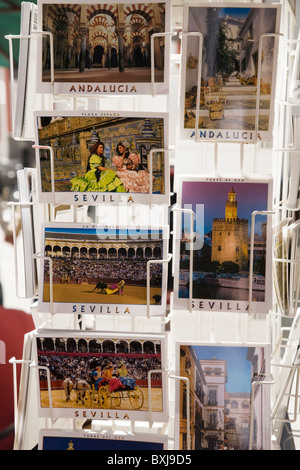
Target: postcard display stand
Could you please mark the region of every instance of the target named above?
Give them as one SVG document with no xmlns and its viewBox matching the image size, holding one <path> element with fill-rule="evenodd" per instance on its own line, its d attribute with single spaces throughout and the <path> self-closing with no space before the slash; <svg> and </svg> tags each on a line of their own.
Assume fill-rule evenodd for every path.
<svg viewBox="0 0 300 470">
<path fill-rule="evenodd" d="M 31 140 L 37 156 L 37 168 L 19 171 L 20 202 L 12 205 L 13 221 L 20 210 L 22 223 L 24 274 L 16 264 L 16 288 L 18 297 L 33 300 L 31 311 L 37 330 L 25 336 L 23 358 L 12 358 L 15 389 L 15 449 L 45 448 L 55 437 L 55 445 L 78 446 L 83 439 L 93 443 L 95 449 L 109 449 L 106 443 L 118 440 L 122 449 L 151 449 L 192 450 L 205 448 L 284 449 L 297 442 L 299 363 L 297 356 L 299 337 L 298 283 L 299 251 L 297 215 L 299 208 L 298 77 L 300 69 L 300 41 L 295 37 L 296 19 L 289 0 L 271 4 L 249 3 L 222 2 L 173 5 L 171 28 L 171 5 L 164 3 L 165 28 L 152 35 L 150 42 L 150 78 L 138 94 L 105 93 L 89 93 L 95 85 L 82 85 L 82 93 L 68 94 L 63 82 L 55 82 L 56 46 L 51 31 L 42 31 L 38 26 L 19 36 L 8 36 L 12 53 L 12 39 L 20 39 L 20 44 L 29 39 L 36 48 L 29 58 L 37 67 L 41 61 L 37 45 L 40 37 L 47 44 L 50 75 L 41 94 L 31 93 L 32 103 L 26 103 L 23 132 L 17 131 L 14 138 Z M 86 177 L 59 163 L 64 160 L 83 167 L 83 146 L 76 141 L 76 125 L 85 137 L 85 150 L 103 137 L 106 163 L 118 141 L 126 140 L 132 152 L 139 150 L 142 168 L 151 185 L 143 195 L 130 187 L 125 194 L 115 189 L 125 186 L 121 171 L 107 171 L 106 189 L 65 191 L 65 180 L 87 185 Z M 208 32 L 201 29 L 201 15 L 213 16 L 219 10 L 227 10 L 227 20 L 218 18 L 222 34 L 239 22 L 240 39 L 239 68 L 218 69 L 215 86 L 209 79 L 207 52 L 212 45 Z M 258 32 L 247 24 L 258 14 L 276 14 L 275 28 Z M 167 89 L 156 79 L 157 39 L 164 53 L 164 67 Z M 256 46 L 252 59 L 256 82 L 242 82 L 248 59 L 241 56 Z M 107 24 L 99 12 L 93 21 L 95 46 Z M 134 386 L 121 382 L 121 363 L 126 363 L 137 381 Z M 55 25 L 55 12 L 68 2 L 44 2 L 45 10 Z M 135 24 L 132 40 L 144 22 L 133 4 L 128 7 Z M 103 375 L 111 368 L 120 388 L 112 390 Z M 20 106 L 18 90 L 13 92 L 13 120 Z M 112 274 L 99 274 L 112 266 L 120 277 L 112 285 Z M 272 79 L 271 85 L 264 83 L 266 62 Z M 131 277 L 126 272 L 137 268 L 145 277 Z M 80 259 L 85 262 L 84 273 L 76 271 Z M 174 188 L 170 188 L 170 168 L 174 169 Z M 18 366 L 22 368 L 19 386 L 15 378 Z M 152 267 L 159 267 L 154 285 Z M 90 268 L 100 269 L 97 275 L 87 274 Z M 71 387 L 64 382 L 69 374 L 73 380 Z M 116 185 L 113 193 L 106 190 L 112 182 Z M 126 298 L 134 284 L 133 299 Z M 145 3 L 143 17 L 151 13 Z M 110 9 L 117 9 L 125 3 L 120 1 Z M 273 56 L 270 62 L 266 50 L 271 49 Z M 15 260 L 22 256 L 15 248 Z M 215 53 L 223 46 L 214 44 Z M 234 371 L 240 380 L 237 388 Z M 137 266 L 128 255 L 133 253 Z M 119 283 L 125 277 L 125 286 Z"/>
</svg>

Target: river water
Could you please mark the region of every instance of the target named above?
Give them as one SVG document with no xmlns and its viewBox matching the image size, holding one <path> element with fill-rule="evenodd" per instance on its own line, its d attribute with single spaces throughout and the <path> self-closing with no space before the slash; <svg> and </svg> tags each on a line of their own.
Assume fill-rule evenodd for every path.
<svg viewBox="0 0 300 470">
<path fill-rule="evenodd" d="M 236 300 L 245 301 L 249 300 L 249 289 L 240 289 L 224 287 L 209 286 L 201 284 L 199 285 L 195 285 L 193 291 L 193 299 L 207 299 L 230 300 Z M 252 291 L 252 300 L 262 302 L 265 300 L 265 291 Z M 180 286 L 179 291 L 179 298 L 189 298 L 189 288 L 185 286 Z"/>
</svg>

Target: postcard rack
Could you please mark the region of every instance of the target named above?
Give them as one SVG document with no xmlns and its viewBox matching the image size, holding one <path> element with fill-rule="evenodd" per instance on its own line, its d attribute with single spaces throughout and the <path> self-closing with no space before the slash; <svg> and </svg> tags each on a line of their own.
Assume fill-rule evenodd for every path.
<svg viewBox="0 0 300 470">
<path fill-rule="evenodd" d="M 164 148 L 154 148 L 149 151 L 150 201 L 140 208 L 144 213 L 153 213 L 155 220 L 172 225 L 170 214 L 175 215 L 170 233 L 174 246 L 160 259 L 147 261 L 146 292 L 147 315 L 127 318 L 86 314 L 54 314 L 53 259 L 38 251 L 33 254 L 33 264 L 38 271 L 40 261 L 48 261 L 50 274 L 50 305 L 48 314 L 37 313 L 38 296 L 35 292 L 31 311 L 37 329 L 118 332 L 122 333 L 151 332 L 166 334 L 168 342 L 167 368 L 148 370 L 148 416 L 145 423 L 132 420 L 126 423 L 112 419 L 108 421 L 94 420 L 92 430 L 133 433 L 140 427 L 145 433 L 167 435 L 169 449 L 176 449 L 179 426 L 186 437 L 184 450 L 192 450 L 191 430 L 196 428 L 193 415 L 197 406 L 191 400 L 196 393 L 189 370 L 178 370 L 178 344 L 187 342 L 215 346 L 222 344 L 247 345 L 270 344 L 270 373 L 262 371 L 251 383 L 248 448 L 252 450 L 255 431 L 254 397 L 258 394 L 271 396 L 269 419 L 270 427 L 265 423 L 273 449 L 285 448 L 300 436 L 298 421 L 300 413 L 300 371 L 297 356 L 300 334 L 299 290 L 295 290 L 292 308 L 287 313 L 278 302 L 279 291 L 273 286 L 273 305 L 268 313 L 252 312 L 253 290 L 255 219 L 257 215 L 264 215 L 270 224 L 295 221 L 300 205 L 298 194 L 300 167 L 298 160 L 300 153 L 297 108 L 299 101 L 290 93 L 300 61 L 300 41 L 289 37 L 295 24 L 295 17 L 288 0 L 281 0 L 283 33 L 260 34 L 257 61 L 257 81 L 255 101 L 255 121 L 252 140 L 248 142 L 200 140 L 199 133 L 201 70 L 204 59 L 203 35 L 199 32 L 159 32 L 151 35 L 151 92 L 149 96 L 119 97 L 115 98 L 111 108 L 147 110 L 157 106 L 170 114 L 170 144 Z M 174 192 L 169 194 L 176 200 L 179 193 L 177 177 L 187 175 L 203 175 L 219 180 L 242 181 L 250 177 L 273 176 L 274 190 L 271 209 L 252 211 L 249 256 L 249 283 L 248 308 L 246 312 L 196 310 L 194 306 L 193 292 L 194 266 L 193 256 L 189 256 L 188 289 L 185 308 L 178 308 L 172 288 L 165 317 L 151 316 L 150 293 L 150 267 L 155 263 L 170 268 L 172 281 L 178 268 L 175 255 L 178 232 L 178 219 L 184 215 L 189 219 L 190 252 L 194 252 L 194 242 L 196 213 L 193 209 L 181 206 L 178 201 L 157 207 L 152 198 L 153 156 L 161 152 L 174 168 Z M 54 415 L 51 394 L 52 389 L 49 368 L 35 363 L 32 356 L 32 334 L 26 337 L 23 358 L 11 358 L 14 382 L 15 428 L 16 432 L 15 449 L 30 448 L 36 446 L 38 428 L 76 430 L 83 429 L 87 421 L 68 417 L 62 424 Z M 266 37 L 272 37 L 278 45 L 277 87 L 275 104 L 274 141 L 270 145 L 259 140 L 259 121 L 263 42 Z M 55 190 L 55 157 L 51 145 L 38 145 L 35 141 L 33 148 L 38 159 L 42 149 L 50 153 L 50 202 L 43 205 L 37 200 L 37 174 L 33 175 L 33 199 L 29 202 L 11 203 L 15 254 L 16 291 L 18 298 L 29 298 L 20 292 L 20 272 L 16 261 L 19 255 L 17 249 L 16 208 L 33 207 L 41 216 L 32 222 L 36 227 L 45 221 L 54 222 L 60 209 Z M 197 61 L 198 65 L 195 116 L 195 127 L 190 129 L 192 136 L 189 140 L 182 139 L 177 129 L 181 126 L 178 101 L 183 100 L 184 87 L 179 83 L 187 78 L 183 56 L 187 58 L 187 40 L 190 36 L 199 40 Z M 54 49 L 52 33 L 35 30 L 30 35 L 6 36 L 9 41 L 11 80 L 14 84 L 12 39 L 21 40 L 46 35 L 50 38 L 50 64 L 52 111 L 71 101 L 72 111 L 90 109 L 94 111 L 110 108 L 110 96 L 100 97 L 84 94 L 79 97 L 84 102 L 79 104 L 76 97 L 54 93 Z M 170 54 L 172 85 L 165 101 L 156 92 L 154 46 L 154 39 L 161 37 L 168 38 L 172 47 L 172 39 L 181 40 L 181 71 L 177 67 L 175 54 Z M 160 373 L 168 382 L 169 408 L 166 422 L 156 423 L 153 416 L 151 375 Z M 49 418 L 41 419 L 35 410 L 36 370 L 46 371 L 49 402 Z M 291 257 L 288 251 L 277 256 L 272 242 L 273 276 L 278 266 L 281 273 L 293 270 L 294 276 L 300 262 L 299 253 Z M 66 221 L 77 222 L 77 211 L 80 206 L 70 205 L 67 211 Z M 20 389 L 22 396 L 17 396 L 16 366 L 22 366 Z M 136 209 L 129 217 L 133 223 L 139 225 L 142 218 Z M 12 85 L 12 116 L 16 111 L 17 105 Z M 102 218 L 99 206 L 94 206 L 96 217 Z M 89 224 L 89 218 L 85 212 L 82 222 Z M 282 445 L 282 435 L 287 430 L 288 436 Z M 173 83 L 182 87 L 179 93 Z M 220 168 L 225 159 L 225 171 Z M 293 70 L 293 76 L 289 77 L 288 70 Z M 181 406 L 182 396 L 186 399 Z"/>
</svg>

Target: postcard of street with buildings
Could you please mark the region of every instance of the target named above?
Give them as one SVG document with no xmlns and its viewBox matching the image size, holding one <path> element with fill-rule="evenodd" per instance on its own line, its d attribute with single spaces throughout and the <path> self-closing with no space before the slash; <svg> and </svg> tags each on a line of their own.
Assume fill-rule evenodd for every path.
<svg viewBox="0 0 300 470">
<path fill-rule="evenodd" d="M 36 131 L 35 142 L 39 201 L 46 203 L 83 205 L 82 204 L 94 205 L 103 203 L 113 205 L 157 204 L 169 202 L 169 191 L 168 118 L 167 113 L 152 113 L 101 111 L 97 112 L 67 111 L 59 115 L 52 111 L 46 112 L 37 111 L 35 115 L 36 123 Z"/>
<path fill-rule="evenodd" d="M 167 398 L 168 394 L 166 376 L 160 371 L 166 369 L 166 335 L 160 334 L 140 334 L 91 331 L 59 330 L 37 330 L 34 334 L 34 353 L 37 366 L 37 376 L 39 403 L 39 417 L 60 417 L 86 419 L 137 420 L 147 420 L 151 417 L 155 421 L 161 422 L 167 420 L 168 413 Z"/>
<path fill-rule="evenodd" d="M 44 255 L 40 267 L 40 273 L 38 311 L 44 312 L 76 314 L 142 316 L 161 316 L 166 314 L 166 308 L 168 265 L 163 261 L 167 256 L 169 236 L 168 226 L 154 227 L 107 227 L 96 225 L 65 223 L 54 223 L 42 223 L 41 242 L 41 251 Z"/>
<path fill-rule="evenodd" d="M 274 288 L 279 308 L 282 314 L 288 315 L 289 313 L 288 276 L 289 263 L 284 262 L 283 259 L 288 259 L 287 250 L 287 241 L 286 232 L 292 220 L 291 218 L 285 218 L 272 227 L 273 247 L 273 258 L 272 260 L 273 266 Z"/>
<path fill-rule="evenodd" d="M 246 313 L 268 313 L 272 305 L 272 239 L 271 226 L 267 213 L 272 208 L 272 180 L 267 178 L 257 179 L 237 178 L 178 176 L 178 202 L 181 208 L 192 210 L 194 214 L 194 228 L 191 227 L 191 217 L 188 212 L 177 218 L 174 252 L 175 267 L 174 288 L 174 308 L 187 308 L 190 292 L 192 288 L 192 310 Z M 190 280 L 190 270 L 192 270 L 194 279 Z"/>
<path fill-rule="evenodd" d="M 271 141 L 272 137 L 274 98 L 276 82 L 276 71 L 278 56 L 280 17 L 281 10 L 279 5 L 244 3 L 197 3 L 184 3 L 184 16 L 183 37 L 185 42 L 182 53 L 181 126 L 182 138 L 196 138 L 200 141 L 240 142 Z"/>
<path fill-rule="evenodd" d="M 178 450 L 270 450 L 271 441 L 270 422 L 270 386 L 262 383 L 270 381 L 270 348 L 268 344 L 252 343 L 247 344 L 231 343 L 176 343 L 177 374 L 189 380 L 189 393 L 184 380 L 177 384 L 175 403 L 177 411 L 175 444 Z M 187 396 L 188 392 L 191 400 L 189 408 L 187 408 Z"/>
<path fill-rule="evenodd" d="M 274 288 L 280 312 L 284 315 L 295 316 L 298 306 L 297 300 L 300 286 L 299 281 L 300 240 L 300 221 L 288 217 L 273 225 L 272 229 L 273 241 L 273 270 Z M 287 262 L 291 260 L 294 262 Z"/>
<path fill-rule="evenodd" d="M 38 30 L 43 31 L 39 38 L 38 47 L 39 64 L 37 78 L 37 89 L 39 93 L 55 93 L 60 94 L 98 96 L 116 95 L 120 96 L 125 95 L 137 96 L 143 94 L 152 94 L 154 89 L 156 94 L 165 94 L 169 93 L 170 41 L 165 34 L 171 31 L 171 0 L 162 2 L 157 0 L 148 3 L 130 3 L 125 0 L 119 0 L 115 3 L 91 3 L 85 0 L 75 0 L 75 2 L 38 0 Z"/>
<path fill-rule="evenodd" d="M 87 430 L 81 431 L 75 431 L 63 429 L 42 429 L 39 433 L 39 450 L 99 450 L 110 451 L 114 450 L 121 451 L 137 451 L 141 450 L 150 451 L 162 451 L 167 449 L 168 441 L 167 435 L 150 433 L 128 433 L 124 432 L 111 434 L 108 432 L 100 432 Z"/>
<path fill-rule="evenodd" d="M 298 39 L 295 44 L 294 61 L 291 69 L 292 72 L 289 78 L 289 83 L 287 96 L 287 100 L 292 104 L 299 105 L 300 99 L 300 47 L 299 43 L 300 39 L 300 34 L 298 34 Z"/>
</svg>

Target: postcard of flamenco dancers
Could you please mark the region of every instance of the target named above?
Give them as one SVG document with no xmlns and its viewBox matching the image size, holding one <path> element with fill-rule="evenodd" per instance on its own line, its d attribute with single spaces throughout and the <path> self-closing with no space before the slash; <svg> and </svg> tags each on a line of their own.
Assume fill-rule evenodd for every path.
<svg viewBox="0 0 300 470">
<path fill-rule="evenodd" d="M 109 111 L 84 112 L 80 111 L 65 111 L 61 113 L 38 111 L 35 115 L 35 141 L 39 199 L 41 203 L 88 205 L 108 204 L 112 205 L 159 204 L 169 202 L 168 113 L 149 113 Z"/>
<path fill-rule="evenodd" d="M 166 302 L 168 267 L 166 262 L 168 241 L 168 226 L 163 226 L 158 228 L 124 227 L 106 228 L 102 226 L 93 225 L 65 223 L 45 223 L 42 227 L 42 242 L 41 253 L 44 253 L 40 270 L 38 311 L 42 312 L 105 315 L 138 315 L 157 316 L 164 315 L 166 310 Z"/>
<path fill-rule="evenodd" d="M 160 334 L 104 333 L 100 331 L 87 332 L 74 330 L 37 330 L 34 334 L 34 353 L 37 367 L 37 385 L 39 401 L 39 417 L 61 417 L 85 419 L 142 420 L 150 420 L 160 422 L 166 421 L 168 416 L 168 404 L 167 377 L 163 372 L 166 368 L 166 335 Z"/>
<path fill-rule="evenodd" d="M 67 94 L 71 96 L 135 96 L 152 93 L 165 94 L 169 93 L 170 63 L 170 40 L 165 36 L 171 29 L 171 0 L 133 3 L 122 0 L 111 3 L 92 3 L 88 0 L 75 0 L 71 2 L 63 0 L 39 0 L 37 16 L 38 30 L 43 32 L 38 39 L 38 58 L 37 77 L 38 93 Z"/>
</svg>

